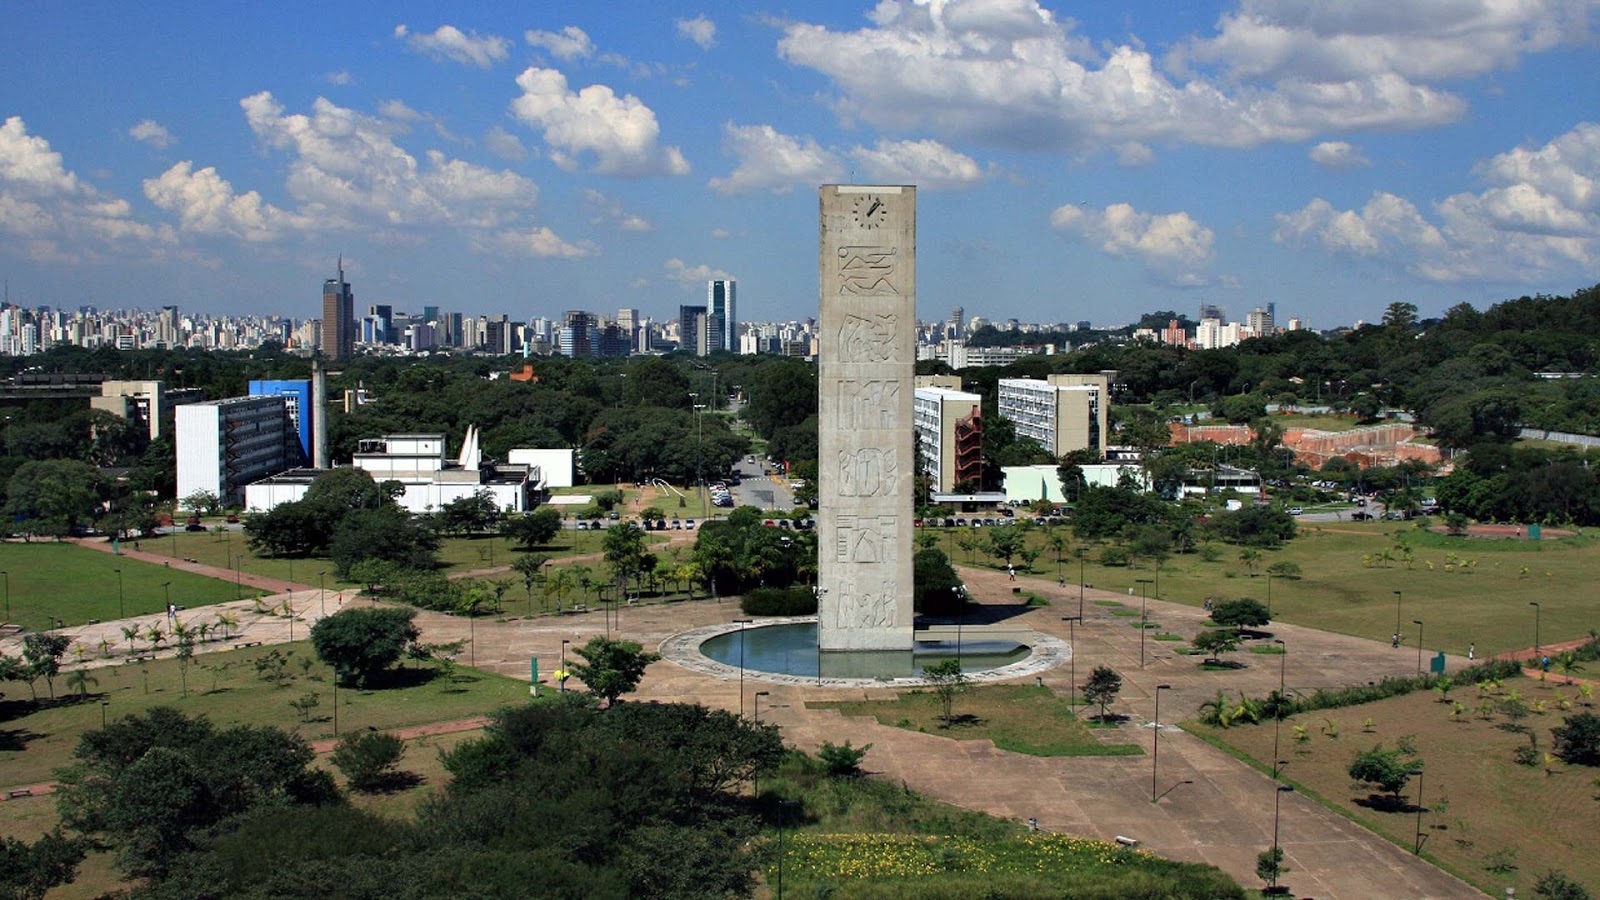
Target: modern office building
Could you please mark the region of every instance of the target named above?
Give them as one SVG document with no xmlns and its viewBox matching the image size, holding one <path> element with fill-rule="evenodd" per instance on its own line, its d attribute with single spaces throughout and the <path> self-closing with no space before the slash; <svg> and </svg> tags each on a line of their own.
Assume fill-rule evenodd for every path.
<svg viewBox="0 0 1600 900">
<path fill-rule="evenodd" d="M 564 325 L 558 331 L 556 344 L 559 353 L 570 358 L 585 358 L 594 356 L 598 339 L 598 330 L 595 317 L 592 313 L 580 310 L 570 310 L 565 315 Z"/>
<path fill-rule="evenodd" d="M 1060 456 L 1073 450 L 1088 449 L 1103 457 L 1108 436 L 1109 375 L 1051 375 L 1048 380 L 1026 379 L 1003 379 L 999 381 L 998 412 L 1014 424 L 1017 435 L 1035 440 L 1049 455 Z"/>
<path fill-rule="evenodd" d="M 397 481 L 405 487 L 396 500 L 401 507 L 414 514 L 433 513 L 452 501 L 486 492 L 492 496 L 498 509 L 509 512 L 528 512 L 543 499 L 543 483 L 538 467 L 525 464 L 489 464 L 482 461 L 477 428 L 469 425 L 458 458 L 452 462 L 447 456 L 445 434 L 397 434 L 361 441 L 352 459 L 354 467 L 367 472 L 376 482 Z M 295 469 L 250 484 L 246 492 L 246 509 L 266 512 L 281 503 L 301 500 L 321 470 Z"/>
<path fill-rule="evenodd" d="M 333 360 L 347 359 L 353 354 L 355 341 L 354 296 L 349 283 L 345 281 L 340 257 L 337 278 L 325 280 L 323 291 L 322 331 L 320 348 L 323 356 Z"/>
<path fill-rule="evenodd" d="M 679 305 L 679 349 L 697 355 L 704 355 L 706 321 L 708 317 L 707 306 Z"/>
<path fill-rule="evenodd" d="M 89 398 L 90 408 L 108 412 L 135 423 L 145 429 L 150 440 L 156 440 L 162 433 L 163 420 L 170 418 L 172 407 L 168 400 L 164 383 L 160 381 L 122 381 L 108 380 L 100 383 L 100 396 Z"/>
<path fill-rule="evenodd" d="M 947 386 L 939 386 L 939 376 L 917 377 L 913 406 L 913 426 L 924 474 L 931 476 L 931 490 L 936 493 L 952 493 L 963 483 L 972 490 L 978 490 L 983 468 L 981 396 Z M 959 388 L 959 378 L 951 377 L 956 383 Z"/>
<path fill-rule="evenodd" d="M 234 398 L 186 405 L 175 410 L 177 497 L 184 498 L 200 490 L 214 493 L 228 506 L 243 503 L 245 485 L 288 469 L 301 452 L 297 434 L 291 427 L 283 396 Z"/>
<path fill-rule="evenodd" d="M 285 411 L 300 448 L 300 459 L 291 459 L 291 465 L 307 465 L 313 458 L 312 442 L 313 438 L 314 418 L 317 413 L 312 401 L 312 388 L 310 379 L 295 380 L 249 380 L 248 385 L 248 395 L 254 397 L 282 397 L 285 402 Z"/>
<path fill-rule="evenodd" d="M 706 309 L 708 334 L 706 343 L 709 349 L 736 352 L 738 348 L 738 327 L 736 304 L 737 281 L 731 279 L 725 280 L 712 280 L 708 282 L 708 296 Z"/>
</svg>

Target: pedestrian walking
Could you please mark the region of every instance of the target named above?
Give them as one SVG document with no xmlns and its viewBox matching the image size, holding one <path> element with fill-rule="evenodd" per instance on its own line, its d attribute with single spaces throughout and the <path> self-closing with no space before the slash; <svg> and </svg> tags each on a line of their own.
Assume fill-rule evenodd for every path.
<svg viewBox="0 0 1600 900">
<path fill-rule="evenodd" d="M 1392 642 L 1392 647 L 1397 648 L 1400 646 L 1400 636 L 1398 632 L 1397 632 L 1392 635 L 1391 644 Z"/>
<path fill-rule="evenodd" d="M 1469 643 L 1469 648 L 1467 656 L 1469 661 L 1475 660 L 1475 643 Z"/>
<path fill-rule="evenodd" d="M 1014 581 L 1016 580 L 1015 570 L 1013 566 L 1008 565 L 1007 570 L 1008 572 L 1009 580 Z"/>
</svg>

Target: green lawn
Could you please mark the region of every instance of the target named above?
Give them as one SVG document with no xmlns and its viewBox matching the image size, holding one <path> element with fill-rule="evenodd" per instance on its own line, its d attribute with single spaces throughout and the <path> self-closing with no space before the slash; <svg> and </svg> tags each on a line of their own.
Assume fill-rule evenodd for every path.
<svg viewBox="0 0 1600 900">
<path fill-rule="evenodd" d="M 284 727 L 312 740 L 332 736 L 332 685 L 327 667 L 316 661 L 308 641 L 274 647 L 201 654 L 189 665 L 187 697 L 183 696 L 181 670 L 175 659 L 94 669 L 88 700 L 27 711 L 14 701 L 29 697 L 25 684 L 8 683 L 0 709 L 7 718 L 0 721 L 0 781 L 12 785 L 50 779 L 51 770 L 67 763 L 81 733 L 100 726 L 102 699 L 110 717 L 139 712 L 157 705 L 173 705 L 191 714 L 205 714 L 218 724 L 248 723 Z M 460 668 L 452 681 L 414 677 L 415 686 L 368 690 L 341 689 L 338 693 L 340 733 L 362 728 L 386 728 L 471 717 L 528 698 L 527 682 Z M 294 652 L 287 670 L 294 678 L 287 686 L 277 687 L 258 679 L 253 662 L 273 649 Z M 311 692 L 321 698 L 308 724 L 287 704 Z M 67 693 L 62 677 L 56 679 L 57 696 Z M 41 697 L 47 693 L 43 680 L 36 685 Z M 302 669 L 301 659 L 312 661 L 309 670 Z"/>
<path fill-rule="evenodd" d="M 20 543 L 0 542 L 0 566 L 9 582 L 10 621 L 35 630 L 53 627 L 52 618 L 63 620 L 67 626 L 82 624 L 91 619 L 108 621 L 120 618 L 122 609 L 130 616 L 163 611 L 170 593 L 171 602 L 191 608 L 237 599 L 237 585 L 66 543 L 44 542 Z M 242 596 L 251 597 L 260 593 L 246 588 Z M 119 568 L 121 572 L 121 604 L 119 600 Z"/>
<path fill-rule="evenodd" d="M 256 555 L 247 545 L 245 534 L 241 531 L 217 532 L 182 532 L 139 541 L 138 548 L 144 551 L 185 559 L 192 559 L 204 564 L 230 569 L 238 568 L 244 573 L 292 581 L 304 585 L 315 586 L 319 584 L 319 572 L 325 573 L 323 580 L 329 589 L 354 587 L 335 576 L 333 563 L 325 558 L 276 558 Z"/>
<path fill-rule="evenodd" d="M 1600 545 L 1591 529 L 1565 540 L 1524 541 L 1457 538 L 1422 530 L 1412 522 L 1303 524 L 1300 535 L 1280 549 L 1264 551 L 1252 574 L 1235 546 L 1217 543 L 1218 560 L 1208 563 L 1198 554 L 1173 555 L 1158 569 L 1148 562 L 1120 568 L 1097 565 L 1098 548 L 1090 547 L 1083 579 L 1092 586 L 1126 595 L 1130 588 L 1149 591 L 1150 597 L 1200 606 L 1207 597 L 1268 599 L 1267 567 L 1282 560 L 1299 565 L 1301 578 L 1270 578 L 1273 615 L 1287 622 L 1385 641 L 1395 631 L 1397 598 L 1402 637 L 1414 647 L 1418 631 L 1412 620 L 1422 619 L 1425 646 L 1464 656 L 1470 642 L 1480 657 L 1535 646 L 1535 611 L 1530 602 L 1539 602 L 1539 641 L 1548 643 L 1581 638 L 1600 625 L 1600 610 L 1591 601 L 1594 572 L 1600 571 Z M 1053 582 L 1057 571 L 1053 553 L 1046 548 L 1028 575 Z M 1077 543 L 1069 543 L 1060 571 L 1070 587 L 1078 582 Z M 960 535 L 941 536 L 939 547 L 953 546 L 955 562 L 966 565 L 969 554 L 953 543 Z M 973 564 L 994 566 L 995 560 L 974 553 Z M 1044 547 L 1043 529 L 1030 536 L 1033 546 Z M 1136 579 L 1152 579 L 1151 585 L 1139 585 Z"/>
<path fill-rule="evenodd" d="M 962 740 L 990 739 L 999 749 L 1039 756 L 1109 756 L 1142 754 L 1138 745 L 1101 743 L 1087 725 L 1073 715 L 1068 699 L 1056 695 L 1051 689 L 1032 685 L 989 685 L 973 687 L 956 697 L 952 710 L 956 723 L 948 725 L 942 720 L 943 706 L 932 691 L 909 691 L 892 700 L 807 702 L 807 708 L 836 708 L 845 716 L 872 716 L 880 723 Z"/>
<path fill-rule="evenodd" d="M 1442 703 L 1437 695 L 1421 692 L 1365 705 L 1298 715 L 1281 723 L 1281 759 L 1289 760 L 1283 776 L 1300 790 L 1407 849 L 1414 849 L 1418 827 L 1418 782 L 1413 778 L 1398 809 L 1371 803 L 1372 788 L 1352 783 L 1347 770 L 1355 754 L 1381 742 L 1390 749 L 1401 739 L 1413 740 L 1423 773 L 1420 822 L 1424 855 L 1497 898 L 1514 885 L 1519 896 L 1530 896 L 1533 879 L 1549 869 L 1559 870 L 1587 885 L 1600 884 L 1600 857 L 1593 853 L 1593 836 L 1600 828 L 1595 769 L 1545 758 L 1551 745 L 1550 728 L 1572 713 L 1586 710 L 1575 689 L 1515 677 L 1492 696 L 1472 687 L 1453 690 L 1449 699 L 1466 707 L 1452 715 L 1453 703 Z M 1185 728 L 1246 758 L 1260 769 L 1269 770 L 1274 738 L 1272 723 L 1222 728 L 1187 723 Z M 1529 735 L 1507 729 L 1512 723 L 1492 707 L 1514 690 L 1530 705 L 1543 705 L 1520 722 L 1539 743 L 1533 766 L 1516 764 L 1512 751 L 1529 745 Z M 1503 874 L 1488 868 L 1502 858 L 1516 866 Z M 1491 706 L 1487 719 L 1479 709 L 1487 700 Z M 1304 727 L 1303 740 L 1294 726 Z M 1293 887 L 1293 873 L 1284 880 Z"/>
</svg>

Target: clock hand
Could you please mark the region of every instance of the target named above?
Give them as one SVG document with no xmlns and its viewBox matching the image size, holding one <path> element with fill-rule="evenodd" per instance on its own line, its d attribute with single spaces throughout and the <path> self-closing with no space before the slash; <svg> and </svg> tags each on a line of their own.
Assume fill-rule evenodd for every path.
<svg viewBox="0 0 1600 900">
<path fill-rule="evenodd" d="M 865 215 L 869 217 L 880 208 L 882 204 L 880 200 L 874 200 L 867 210 Z"/>
</svg>

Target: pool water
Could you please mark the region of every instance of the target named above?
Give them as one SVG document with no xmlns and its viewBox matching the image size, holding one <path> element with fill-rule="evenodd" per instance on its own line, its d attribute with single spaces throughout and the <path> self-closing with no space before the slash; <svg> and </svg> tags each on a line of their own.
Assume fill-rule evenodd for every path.
<svg viewBox="0 0 1600 900">
<path fill-rule="evenodd" d="M 1014 641 L 974 640 L 955 641 L 918 641 L 912 651 L 841 651 L 819 652 L 815 622 L 805 622 L 752 627 L 711 637 L 700 644 L 701 653 L 712 660 L 734 667 L 741 667 L 749 671 L 811 677 L 880 679 L 922 676 L 924 668 L 951 659 L 960 659 L 963 671 L 970 673 L 1008 665 L 1029 657 L 1032 648 Z"/>
</svg>

